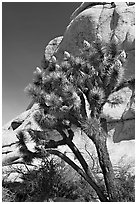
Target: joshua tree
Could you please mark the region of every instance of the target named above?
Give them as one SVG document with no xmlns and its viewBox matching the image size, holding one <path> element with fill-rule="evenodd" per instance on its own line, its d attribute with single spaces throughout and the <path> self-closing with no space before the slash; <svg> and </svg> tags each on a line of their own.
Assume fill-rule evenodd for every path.
<svg viewBox="0 0 137 204">
<path fill-rule="evenodd" d="M 54 55 L 50 60 L 45 59 L 45 66 L 42 68 L 35 68 L 33 83 L 28 85 L 27 89 L 27 93 L 31 96 L 33 100 L 39 104 L 39 111 L 35 115 L 35 120 L 45 133 L 44 138 L 48 134 L 48 130 L 53 132 L 53 134 L 58 134 L 63 138 L 57 141 L 51 140 L 48 141 L 42 140 L 38 133 L 31 130 L 29 132 L 32 138 L 36 142 L 35 153 L 31 153 L 27 150 L 28 156 L 24 155 L 24 160 L 28 161 L 35 157 L 40 157 L 43 152 L 47 153 L 56 155 L 61 158 L 79 173 L 91 186 L 96 192 L 101 202 L 119 201 L 120 199 L 116 187 L 115 178 L 106 143 L 107 135 L 107 124 L 106 119 L 102 117 L 102 113 L 103 107 L 106 103 L 110 103 L 112 105 L 117 105 L 122 102 L 120 98 L 116 98 L 110 101 L 109 96 L 113 93 L 128 85 L 134 84 L 134 78 L 128 81 L 124 81 L 124 63 L 126 59 L 126 53 L 119 48 L 114 35 L 110 43 L 105 46 L 102 43 L 101 37 L 97 34 L 95 41 L 91 44 L 84 40 L 80 55 L 75 57 L 66 51 L 64 53 L 64 58 L 60 64 Z M 73 142 L 74 132 L 75 128 L 80 128 L 91 141 L 95 145 L 100 165 L 103 175 L 107 194 L 102 191 L 96 178 L 79 150 Z M 58 151 L 57 147 L 63 145 L 68 145 L 82 166 L 80 167 L 64 154 Z M 25 145 L 25 135 L 21 131 L 18 136 L 19 140 L 20 149 L 23 153 L 27 148 Z"/>
</svg>

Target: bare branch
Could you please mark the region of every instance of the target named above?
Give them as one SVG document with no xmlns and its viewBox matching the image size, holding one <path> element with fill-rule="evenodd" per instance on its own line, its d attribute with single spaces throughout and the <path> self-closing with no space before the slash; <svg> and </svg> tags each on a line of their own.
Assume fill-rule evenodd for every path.
<svg viewBox="0 0 137 204">
<path fill-rule="evenodd" d="M 93 170 L 95 166 L 95 161 L 93 157 L 89 151 L 87 149 L 87 145 L 85 143 L 85 149 L 88 154 L 92 160 L 93 164 L 91 170 Z"/>
<path fill-rule="evenodd" d="M 44 145 L 46 149 L 49 148 L 57 148 L 57 147 L 62 145 L 66 145 L 66 140 L 64 139 L 62 140 L 57 141 L 51 140 L 50 139 L 47 143 L 46 141 Z"/>
<path fill-rule="evenodd" d="M 83 119 L 86 119 L 87 118 L 86 105 L 85 100 L 83 94 L 83 93 L 81 90 L 79 94 L 81 101 L 81 112 Z"/>
<path fill-rule="evenodd" d="M 59 157 L 65 161 L 67 163 L 82 176 L 93 188 L 98 194 L 100 201 L 104 202 L 108 202 L 108 200 L 104 194 L 97 185 L 89 176 L 84 173 L 84 171 L 71 160 L 65 155 L 57 150 L 47 150 L 48 153 L 55 155 Z"/>
</svg>

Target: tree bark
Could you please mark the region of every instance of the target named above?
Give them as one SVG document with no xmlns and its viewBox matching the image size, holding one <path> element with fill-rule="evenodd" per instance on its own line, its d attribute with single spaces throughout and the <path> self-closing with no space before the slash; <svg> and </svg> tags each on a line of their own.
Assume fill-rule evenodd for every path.
<svg viewBox="0 0 137 204">
<path fill-rule="evenodd" d="M 112 202 L 118 202 L 119 200 L 119 196 L 116 185 L 114 172 L 113 169 L 111 161 L 109 155 L 107 147 L 106 142 L 107 135 L 105 130 L 103 128 L 94 135 L 88 135 L 88 137 L 92 140 L 95 145 L 99 160 L 100 167 L 101 167 L 104 178 L 105 183 L 107 192 L 108 193 L 109 201 Z"/>
</svg>

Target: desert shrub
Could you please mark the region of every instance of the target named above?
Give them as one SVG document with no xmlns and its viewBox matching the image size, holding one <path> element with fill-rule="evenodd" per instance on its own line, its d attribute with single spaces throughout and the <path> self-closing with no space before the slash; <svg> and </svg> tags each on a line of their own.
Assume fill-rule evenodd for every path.
<svg viewBox="0 0 137 204">
<path fill-rule="evenodd" d="M 9 188 L 3 187 L 2 188 L 2 202 L 14 202 L 15 200 L 15 194 L 8 189 Z"/>
<path fill-rule="evenodd" d="M 80 202 L 87 202 L 96 201 L 98 197 L 96 193 L 86 181 L 75 171 L 68 165 L 63 164 L 52 158 L 50 159 L 46 159 L 42 161 L 40 167 L 32 170 L 27 173 L 23 173 L 22 177 L 24 181 L 21 183 L 14 182 L 12 183 L 4 181 L 3 183 L 2 196 L 2 202 L 33 202 L 48 201 L 53 200 L 59 197 L 62 198 L 71 199 Z M 115 175 L 117 183 L 117 186 L 121 200 L 121 201 L 126 202 L 135 202 L 135 176 L 130 175 L 129 166 L 127 167 L 119 168 L 115 171 Z M 100 177 L 99 183 L 105 194 L 106 194 L 103 180 Z"/>
<path fill-rule="evenodd" d="M 130 172 L 131 165 L 126 165 L 128 166 L 124 166 L 117 171 L 116 176 L 117 186 L 121 200 L 121 202 L 135 202 L 135 175 L 132 175 Z"/>
<path fill-rule="evenodd" d="M 44 159 L 46 160 L 43 160 L 39 168 L 31 171 L 26 174 L 23 175 L 24 183 L 25 190 L 27 194 L 27 201 L 36 201 L 36 202 L 45 200 L 46 198 L 47 200 L 55 194 L 58 187 L 58 184 L 61 178 L 61 176 L 58 171 L 59 169 L 59 164 L 52 159 L 48 160 L 49 159 Z"/>
<path fill-rule="evenodd" d="M 93 198 L 97 197 L 95 192 L 85 180 L 81 178 L 81 176 L 76 172 L 68 165 L 63 164 L 56 161 L 52 158 L 53 159 L 46 159 L 42 161 L 40 167 L 32 170 L 27 173 L 23 173 L 22 175 L 23 182 L 21 183 L 13 182 L 9 182 L 3 181 L 3 187 L 4 191 L 3 196 L 3 202 L 9 201 L 10 202 L 14 201 L 15 202 L 32 202 L 49 201 L 49 199 L 53 200 L 59 197 L 69 199 L 81 201 L 90 201 L 92 197 Z"/>
<path fill-rule="evenodd" d="M 118 179 L 118 188 L 121 200 L 121 202 L 135 202 L 135 176 L 131 176 L 130 173 L 126 178 L 124 175 L 120 175 L 122 176 Z"/>
<path fill-rule="evenodd" d="M 55 189 L 59 179 L 60 179 L 60 175 L 57 173 L 58 165 L 58 164 L 53 161 L 53 159 L 50 160 L 46 159 L 42 161 L 40 166 L 39 167 L 22 174 L 23 183 L 16 183 L 16 185 L 15 186 L 15 182 L 11 183 L 9 182 L 3 181 L 3 186 L 7 188 L 12 192 L 15 194 L 15 201 L 21 202 L 28 201 L 41 201 L 47 197 L 47 198 L 53 195 L 55 190 Z"/>
<path fill-rule="evenodd" d="M 5 180 L 3 180 L 3 192 L 2 196 L 3 198 L 3 202 L 13 202 L 11 201 L 18 202 L 34 202 L 47 201 L 51 198 L 53 199 L 57 197 L 71 198 L 73 199 L 78 198 L 72 193 L 76 191 L 77 186 L 72 182 L 66 182 L 66 180 L 64 180 L 66 172 L 60 163 L 56 161 L 53 158 L 49 159 L 45 158 L 47 159 L 43 159 L 39 167 L 29 171 L 26 173 L 22 172 L 22 177 L 23 181 L 22 183 L 16 182 L 8 182 Z"/>
</svg>

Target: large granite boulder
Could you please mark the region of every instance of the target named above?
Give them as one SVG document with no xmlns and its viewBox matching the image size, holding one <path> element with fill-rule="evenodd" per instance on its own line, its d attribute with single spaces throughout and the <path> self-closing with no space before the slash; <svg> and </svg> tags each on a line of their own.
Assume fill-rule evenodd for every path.
<svg viewBox="0 0 137 204">
<path fill-rule="evenodd" d="M 131 5 L 124 2 L 117 2 L 113 4 L 109 3 L 105 3 L 102 5 L 103 2 L 95 2 L 99 4 L 96 5 L 92 2 L 86 2 L 73 14 L 73 19 L 68 26 L 64 34 L 63 40 L 61 42 L 55 54 L 60 62 L 62 60 L 64 51 L 67 51 L 71 53 L 75 56 L 79 55 L 81 49 L 83 45 L 83 41 L 85 40 L 92 44 L 95 39 L 97 32 L 101 36 L 104 45 L 110 42 L 113 38 L 117 38 L 117 43 L 121 49 L 125 50 L 127 54 L 127 59 L 125 77 L 129 77 L 134 75 L 135 47 L 135 4 Z"/>
</svg>

